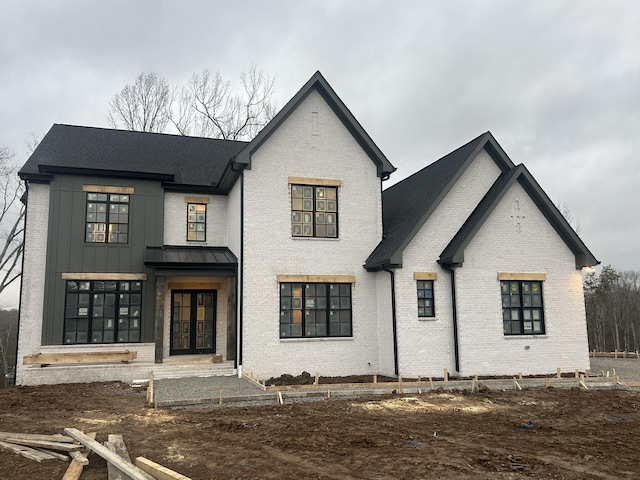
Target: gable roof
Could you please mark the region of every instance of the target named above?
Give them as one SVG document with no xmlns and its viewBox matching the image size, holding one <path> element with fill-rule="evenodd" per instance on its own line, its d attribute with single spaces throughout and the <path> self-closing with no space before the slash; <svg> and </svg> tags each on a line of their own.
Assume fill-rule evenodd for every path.
<svg viewBox="0 0 640 480">
<path fill-rule="evenodd" d="M 589 250 L 523 164 L 520 164 L 507 173 L 503 173 L 495 182 L 463 225 L 440 255 L 439 264 L 447 266 L 462 266 L 464 259 L 464 251 L 479 230 L 512 185 L 518 181 L 561 238 L 574 254 L 577 269 L 588 266 L 593 266 L 600 263 Z"/>
<path fill-rule="evenodd" d="M 375 270 L 384 267 L 401 267 L 403 251 L 481 150 L 485 149 L 503 172 L 509 171 L 515 166 L 490 132 L 486 132 L 421 170 L 385 190 L 383 194 L 383 223 L 384 235 L 382 240 L 366 261 L 365 266 L 368 270 Z"/>
<path fill-rule="evenodd" d="M 308 96 L 313 90 L 318 91 L 347 129 L 377 167 L 377 173 L 379 177 L 387 176 L 396 170 L 386 157 L 376 145 L 318 70 L 295 95 L 259 133 L 235 159 L 235 163 L 243 167 L 250 168 L 252 155 Z"/>
<path fill-rule="evenodd" d="M 201 189 L 215 189 L 229 160 L 246 146 L 247 142 L 121 130 L 54 124 L 19 172 L 21 178 L 33 181 L 49 181 L 54 173 L 115 176 L 120 177 L 152 178 L 164 181 L 167 186 L 195 187 Z"/>
</svg>

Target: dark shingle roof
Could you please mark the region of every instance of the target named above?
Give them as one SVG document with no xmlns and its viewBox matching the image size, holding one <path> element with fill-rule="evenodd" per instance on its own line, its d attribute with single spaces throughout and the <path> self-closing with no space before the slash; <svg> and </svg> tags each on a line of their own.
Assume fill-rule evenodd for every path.
<svg viewBox="0 0 640 480">
<path fill-rule="evenodd" d="M 506 171 L 513 167 L 513 163 L 499 145 L 490 132 L 486 132 L 416 173 L 383 191 L 383 215 L 384 237 L 365 263 L 367 269 L 378 269 L 384 266 L 402 266 L 402 251 L 423 225 L 481 149 L 485 148 L 502 170 Z"/>
<path fill-rule="evenodd" d="M 160 178 L 170 183 L 210 187 L 218 182 L 230 159 L 242 150 L 248 144 L 245 142 L 162 134 L 54 124 L 19 172 L 22 178 L 37 178 L 43 174 L 65 171 L 71 173 L 92 170 L 93 174 L 123 176 L 131 175 Z"/>
<path fill-rule="evenodd" d="M 443 265 L 462 265 L 464 258 L 464 250 L 468 245 L 514 182 L 517 180 L 575 256 L 576 268 L 596 265 L 600 263 L 593 255 L 529 172 L 524 165 L 520 164 L 507 173 L 503 173 L 495 182 L 441 254 L 439 263 Z"/>
</svg>

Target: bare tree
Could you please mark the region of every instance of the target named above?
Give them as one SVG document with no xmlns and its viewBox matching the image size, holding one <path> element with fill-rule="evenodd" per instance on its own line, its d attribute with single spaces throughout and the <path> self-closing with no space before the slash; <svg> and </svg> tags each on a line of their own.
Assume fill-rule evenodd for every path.
<svg viewBox="0 0 640 480">
<path fill-rule="evenodd" d="M 153 73 L 142 73 L 138 76 L 134 82 L 125 86 L 120 92 L 116 94 L 110 102 L 110 111 L 108 117 L 109 124 L 115 128 L 122 128 L 130 130 L 149 132 L 163 132 L 168 124 L 171 102 L 171 90 L 166 80 Z"/>
<path fill-rule="evenodd" d="M 170 124 L 181 134 L 235 140 L 250 140 L 275 116 L 276 106 L 272 100 L 275 79 L 264 74 L 263 69 L 253 66 L 248 71 L 240 74 L 241 89 L 237 92 L 233 91 L 230 81 L 225 81 L 219 72 L 213 74 L 208 70 L 193 74 L 187 86 L 170 88 L 165 80 L 158 77 L 154 74 L 141 74 L 134 84 L 127 86 L 110 101 L 109 123 L 113 126 L 136 130 L 162 132 Z M 153 122 L 145 119 L 153 113 Z M 152 91 L 151 86 L 157 87 Z"/>
<path fill-rule="evenodd" d="M 14 155 L 6 146 L 0 145 L 0 294 L 12 283 L 21 276 L 20 261 L 23 250 L 23 241 L 25 206 L 20 200 L 23 193 L 23 186 L 16 174 L 16 167 L 12 162 Z"/>
<path fill-rule="evenodd" d="M 581 224 L 578 218 L 574 216 L 566 202 L 557 201 L 556 206 L 560 212 L 564 217 L 577 234 L 580 235 L 582 230 Z"/>
</svg>

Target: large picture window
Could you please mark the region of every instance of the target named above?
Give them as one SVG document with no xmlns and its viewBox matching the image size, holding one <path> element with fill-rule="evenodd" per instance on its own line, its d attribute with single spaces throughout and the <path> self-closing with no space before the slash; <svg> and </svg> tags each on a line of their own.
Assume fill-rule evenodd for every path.
<svg viewBox="0 0 640 480">
<path fill-rule="evenodd" d="M 345 283 L 280 283 L 280 338 L 323 337 L 347 337 L 352 335 L 352 321 L 351 284 Z"/>
<path fill-rule="evenodd" d="M 307 237 L 338 238 L 338 187 L 328 186 L 296 185 L 291 185 L 291 200 L 292 236 L 297 237 Z"/>
<path fill-rule="evenodd" d="M 96 281 L 79 281 L 67 280 L 66 285 L 66 297 L 64 331 L 63 344 L 111 343 L 140 342 L 141 327 L 142 283 L 138 281 L 118 281 L 114 280 Z"/>
<path fill-rule="evenodd" d="M 128 236 L 130 195 L 126 194 L 108 193 L 97 193 L 87 192 L 86 225 L 85 242 L 90 243 L 128 243 Z"/>
<path fill-rule="evenodd" d="M 512 335 L 545 334 L 542 289 L 542 282 L 538 281 L 500 281 L 502 303 L 504 335 Z"/>
</svg>

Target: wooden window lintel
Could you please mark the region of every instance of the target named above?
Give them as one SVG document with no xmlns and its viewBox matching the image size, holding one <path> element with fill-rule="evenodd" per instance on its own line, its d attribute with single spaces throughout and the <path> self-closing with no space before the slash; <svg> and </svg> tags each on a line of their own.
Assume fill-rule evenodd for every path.
<svg viewBox="0 0 640 480">
<path fill-rule="evenodd" d="M 523 273 L 502 272 L 498 272 L 498 280 L 526 281 L 546 281 L 546 273 L 529 273 L 521 272 Z"/>
</svg>

